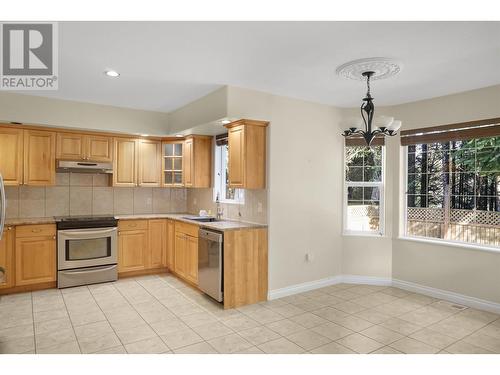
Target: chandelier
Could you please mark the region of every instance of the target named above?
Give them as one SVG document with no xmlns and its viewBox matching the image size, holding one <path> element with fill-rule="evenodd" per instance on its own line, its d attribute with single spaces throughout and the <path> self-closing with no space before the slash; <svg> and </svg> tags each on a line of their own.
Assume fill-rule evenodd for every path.
<svg viewBox="0 0 500 375">
<path fill-rule="evenodd" d="M 351 121 L 349 128 L 341 134 L 345 137 L 363 137 L 368 147 L 377 136 L 395 136 L 402 125 L 401 121 L 388 116 L 382 116 L 374 117 L 375 109 L 373 102 L 373 97 L 371 96 L 370 79 L 377 79 L 386 78 L 398 73 L 401 67 L 393 61 L 383 58 L 373 58 L 353 61 L 338 68 L 337 73 L 347 78 L 366 80 L 367 88 L 367 93 L 360 108 L 361 118 Z"/>
</svg>

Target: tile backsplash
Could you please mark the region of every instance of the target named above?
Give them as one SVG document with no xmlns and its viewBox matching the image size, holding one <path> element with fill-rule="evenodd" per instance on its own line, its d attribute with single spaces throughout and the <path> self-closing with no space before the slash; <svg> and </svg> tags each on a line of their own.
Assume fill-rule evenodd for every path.
<svg viewBox="0 0 500 375">
<path fill-rule="evenodd" d="M 224 211 L 223 217 L 232 220 L 238 220 L 262 224 L 267 224 L 267 190 L 245 190 L 244 204 L 220 204 Z M 187 209 L 190 214 L 198 214 L 200 210 L 211 210 L 214 217 L 216 213 L 216 205 L 213 196 L 213 189 L 209 188 L 205 189 L 187 189 Z"/>
<path fill-rule="evenodd" d="M 7 218 L 22 218 L 78 215 L 131 214 L 187 212 L 187 189 L 152 188 L 140 187 L 135 188 L 119 187 L 110 187 L 110 176 L 103 174 L 57 173 L 56 178 L 56 186 L 45 187 L 23 186 L 9 186 L 5 187 L 7 198 Z"/>
</svg>

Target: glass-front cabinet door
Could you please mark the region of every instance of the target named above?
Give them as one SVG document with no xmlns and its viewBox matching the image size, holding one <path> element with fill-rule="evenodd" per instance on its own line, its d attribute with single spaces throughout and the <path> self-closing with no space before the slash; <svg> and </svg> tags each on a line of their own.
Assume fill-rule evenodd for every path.
<svg viewBox="0 0 500 375">
<path fill-rule="evenodd" d="M 183 162 L 183 141 L 164 141 L 163 144 L 163 186 L 170 187 L 183 187 L 183 176 L 182 172 Z"/>
</svg>

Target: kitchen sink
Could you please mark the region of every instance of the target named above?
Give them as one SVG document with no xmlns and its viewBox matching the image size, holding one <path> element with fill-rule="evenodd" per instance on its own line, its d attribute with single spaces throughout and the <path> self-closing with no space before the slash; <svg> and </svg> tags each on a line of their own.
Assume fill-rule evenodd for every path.
<svg viewBox="0 0 500 375">
<path fill-rule="evenodd" d="M 213 217 L 209 217 L 193 216 L 185 216 L 184 219 L 193 220 L 199 222 L 213 222 L 217 221 L 217 219 Z"/>
</svg>

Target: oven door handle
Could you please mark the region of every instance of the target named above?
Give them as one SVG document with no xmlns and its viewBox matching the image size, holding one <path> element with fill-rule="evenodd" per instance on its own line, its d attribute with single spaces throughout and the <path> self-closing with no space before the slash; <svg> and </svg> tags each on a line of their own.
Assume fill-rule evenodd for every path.
<svg viewBox="0 0 500 375">
<path fill-rule="evenodd" d="M 114 268 L 116 268 L 116 265 L 112 265 L 108 267 L 99 267 L 95 269 L 91 270 L 85 269 L 87 270 L 77 271 L 71 271 L 67 273 L 76 274 L 84 274 L 100 272 L 113 269 Z M 66 270 L 65 272 L 67 272 Z"/>
<path fill-rule="evenodd" d="M 84 238 L 82 239 L 89 238 L 96 238 L 96 236 L 102 237 L 106 237 L 110 234 L 115 233 L 117 232 L 117 228 L 106 228 L 108 229 L 88 230 L 83 231 L 81 230 L 63 230 L 59 231 L 59 234 L 63 235 L 67 238 L 73 238 L 78 237 L 79 239 Z"/>
</svg>

